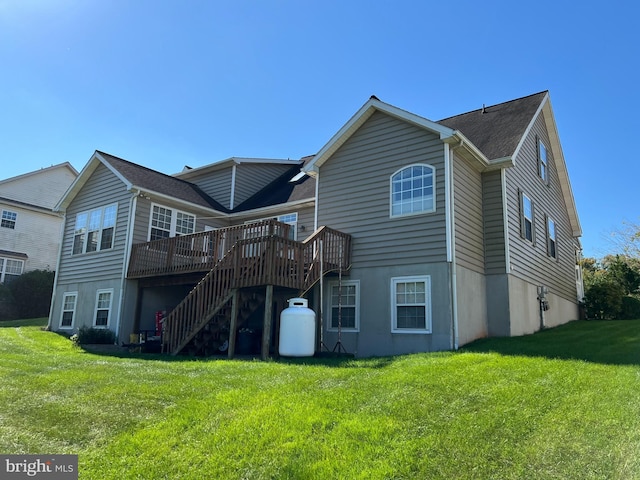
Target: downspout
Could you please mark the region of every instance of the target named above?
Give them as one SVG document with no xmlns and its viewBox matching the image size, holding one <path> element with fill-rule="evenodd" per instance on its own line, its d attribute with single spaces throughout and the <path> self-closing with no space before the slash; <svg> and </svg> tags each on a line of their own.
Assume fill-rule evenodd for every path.
<svg viewBox="0 0 640 480">
<path fill-rule="evenodd" d="M 236 175 L 237 165 L 234 163 L 232 167 L 231 187 L 230 194 L 230 200 L 229 209 L 233 211 L 234 205 L 235 189 L 236 179 Z"/>
<path fill-rule="evenodd" d="M 318 170 L 314 175 L 314 179 L 316 183 L 315 186 L 315 192 L 314 225 L 314 231 L 318 229 L 318 214 L 319 204 L 318 200 L 319 196 L 319 178 L 320 174 Z"/>
<path fill-rule="evenodd" d="M 453 177 L 452 152 L 453 148 L 447 143 L 445 143 L 444 153 L 445 173 L 445 212 L 446 234 L 447 263 L 449 263 L 450 293 L 450 298 L 452 306 L 452 327 L 451 348 L 458 351 L 459 345 L 459 330 L 458 319 L 457 296 L 457 277 L 455 255 L 455 228 L 454 205 L 454 190 Z M 457 146 L 463 145 L 461 141 Z"/>
<path fill-rule="evenodd" d="M 64 233 L 66 222 L 66 211 L 62 215 L 63 220 L 61 224 L 59 237 L 60 237 L 58 253 L 55 272 L 54 282 L 51 299 L 49 315 L 47 327 L 47 331 L 51 331 L 54 304 L 56 295 L 57 285 L 60 265 L 63 247 Z"/>
<path fill-rule="evenodd" d="M 133 232 L 135 224 L 135 214 L 137 206 L 137 200 L 138 196 L 141 192 L 138 190 L 132 193 L 130 201 L 128 219 L 129 223 L 125 243 L 125 255 L 123 265 L 123 270 L 121 276 L 121 282 L 119 298 L 118 313 L 118 320 L 116 324 L 116 329 L 115 333 L 116 339 L 118 339 L 122 320 L 124 312 L 124 296 L 126 277 L 130 260 L 131 249 L 132 247 Z"/>
</svg>

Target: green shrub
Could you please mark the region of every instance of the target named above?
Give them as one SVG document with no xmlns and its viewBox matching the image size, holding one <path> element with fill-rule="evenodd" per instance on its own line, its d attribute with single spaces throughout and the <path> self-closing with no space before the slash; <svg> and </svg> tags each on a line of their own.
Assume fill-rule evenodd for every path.
<svg viewBox="0 0 640 480">
<path fill-rule="evenodd" d="M 617 284 L 605 279 L 603 279 L 593 283 L 586 288 L 584 302 L 588 319 L 617 319 L 621 313 L 624 294 L 623 289 Z"/>
<path fill-rule="evenodd" d="M 55 273 L 48 270 L 34 270 L 25 273 L 14 279 L 6 283 L 6 288 L 10 291 L 13 303 L 13 307 L 18 318 L 32 318 L 48 316 L 51 302 Z"/>
<path fill-rule="evenodd" d="M 19 316 L 15 304 L 12 293 L 7 284 L 0 284 L 0 321 L 10 320 L 14 320 L 19 318 Z"/>
<path fill-rule="evenodd" d="M 622 298 L 622 303 L 621 312 L 619 318 L 622 319 L 640 319 L 640 299 L 632 296 L 626 296 Z"/>
<path fill-rule="evenodd" d="M 71 339 L 76 345 L 89 344 L 114 344 L 116 339 L 115 335 L 110 329 L 102 329 L 91 327 L 81 326 L 77 334 L 72 335 Z"/>
</svg>

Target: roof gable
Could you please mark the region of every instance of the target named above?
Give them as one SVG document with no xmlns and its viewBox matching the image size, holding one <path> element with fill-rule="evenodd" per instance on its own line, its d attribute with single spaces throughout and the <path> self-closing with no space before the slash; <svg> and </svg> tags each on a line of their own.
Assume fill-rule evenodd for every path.
<svg viewBox="0 0 640 480">
<path fill-rule="evenodd" d="M 150 193 L 180 201 L 195 206 L 225 212 L 229 211 L 227 209 L 201 191 L 199 187 L 191 183 L 133 163 L 103 152 L 96 151 L 62 200 L 56 205 L 56 210 L 65 210 L 99 165 L 102 164 L 124 183 L 128 190 L 139 190 L 146 193 Z"/>
<path fill-rule="evenodd" d="M 514 157 L 543 102 L 549 93 L 545 91 L 536 94 L 491 106 L 485 107 L 438 121 L 442 125 L 461 132 L 490 160 L 495 160 Z"/>
<path fill-rule="evenodd" d="M 437 134 L 444 139 L 452 136 L 454 131 L 450 128 L 383 102 L 382 102 L 373 95 L 351 118 L 320 150 L 311 161 L 304 166 L 303 170 L 307 172 L 317 172 L 324 162 L 328 159 L 368 120 L 375 111 L 379 111 L 404 121 L 408 122 Z"/>
</svg>

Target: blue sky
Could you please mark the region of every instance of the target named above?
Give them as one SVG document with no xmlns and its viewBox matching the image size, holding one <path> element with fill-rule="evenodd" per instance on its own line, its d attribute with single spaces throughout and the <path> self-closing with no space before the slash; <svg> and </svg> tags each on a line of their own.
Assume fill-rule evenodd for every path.
<svg viewBox="0 0 640 480">
<path fill-rule="evenodd" d="M 305 1 L 85 0 L 0 0 L 0 162 L 3 179 L 68 160 L 80 171 L 96 148 L 166 173 L 231 157 L 299 158 L 316 152 L 373 93 L 383 101 L 434 120 L 549 89 L 582 227 L 585 255 L 600 257 L 615 248 L 608 237 L 626 221 L 639 222 L 637 187 L 640 165 L 633 143 L 640 131 L 640 64 L 639 4 L 634 0 L 602 2 L 544 1 L 533 2 L 493 1 Z"/>
</svg>

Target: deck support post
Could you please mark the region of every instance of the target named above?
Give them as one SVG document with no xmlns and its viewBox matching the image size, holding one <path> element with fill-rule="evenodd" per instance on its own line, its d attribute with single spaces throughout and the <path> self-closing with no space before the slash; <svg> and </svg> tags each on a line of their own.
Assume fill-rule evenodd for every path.
<svg viewBox="0 0 640 480">
<path fill-rule="evenodd" d="M 266 288 L 265 305 L 261 351 L 261 356 L 262 360 L 267 360 L 269 357 L 269 353 L 271 338 L 273 307 L 273 285 L 267 285 Z"/>
<path fill-rule="evenodd" d="M 233 359 L 235 353 L 236 333 L 238 312 L 239 294 L 239 289 L 235 289 L 232 296 L 232 303 L 229 333 L 228 356 L 229 359 Z"/>
</svg>

